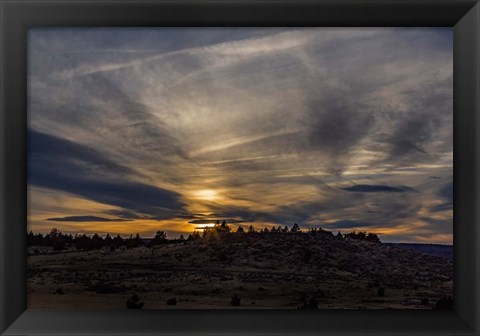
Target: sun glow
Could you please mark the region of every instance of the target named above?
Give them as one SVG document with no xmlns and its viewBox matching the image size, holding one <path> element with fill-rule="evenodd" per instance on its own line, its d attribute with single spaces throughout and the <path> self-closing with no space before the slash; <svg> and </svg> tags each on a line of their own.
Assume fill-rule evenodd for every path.
<svg viewBox="0 0 480 336">
<path fill-rule="evenodd" d="M 194 193 L 195 197 L 202 200 L 213 201 L 218 199 L 219 197 L 218 193 L 214 190 L 208 189 L 204 189 L 206 190 L 201 190 L 197 191 Z"/>
<path fill-rule="evenodd" d="M 195 227 L 195 230 L 200 230 L 207 227 L 214 227 L 215 225 L 215 223 L 208 223 L 204 224 L 197 224 L 197 227 Z"/>
</svg>

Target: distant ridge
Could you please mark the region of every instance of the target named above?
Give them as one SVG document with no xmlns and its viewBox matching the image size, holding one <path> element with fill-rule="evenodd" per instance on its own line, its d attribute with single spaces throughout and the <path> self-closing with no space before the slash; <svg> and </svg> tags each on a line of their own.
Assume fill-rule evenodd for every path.
<svg viewBox="0 0 480 336">
<path fill-rule="evenodd" d="M 453 261 L 453 245 L 432 244 L 410 243 L 385 243 L 383 244 L 404 249 L 415 251 L 424 254 L 442 257 L 446 258 Z"/>
</svg>

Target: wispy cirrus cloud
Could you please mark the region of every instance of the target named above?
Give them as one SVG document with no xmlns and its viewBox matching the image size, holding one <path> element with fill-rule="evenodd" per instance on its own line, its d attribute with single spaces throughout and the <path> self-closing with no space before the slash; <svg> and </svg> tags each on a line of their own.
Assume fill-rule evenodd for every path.
<svg viewBox="0 0 480 336">
<path fill-rule="evenodd" d="M 355 185 L 348 187 L 342 189 L 347 191 L 354 192 L 361 192 L 365 193 L 376 192 L 396 192 L 394 193 L 412 191 L 413 189 L 407 186 L 400 186 L 376 185 L 362 185 L 358 184 L 360 185 Z"/>
</svg>

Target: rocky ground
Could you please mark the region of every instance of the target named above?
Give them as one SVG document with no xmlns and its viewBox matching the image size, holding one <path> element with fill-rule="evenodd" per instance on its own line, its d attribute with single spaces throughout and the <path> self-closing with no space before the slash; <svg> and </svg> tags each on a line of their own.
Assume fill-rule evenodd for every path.
<svg viewBox="0 0 480 336">
<path fill-rule="evenodd" d="M 28 269 L 28 308 L 98 308 L 111 309 L 126 308 L 126 300 L 136 293 L 144 304 L 143 309 L 160 308 L 258 308 L 294 309 L 304 306 L 332 309 L 357 309 L 388 308 L 431 309 L 440 298 L 453 296 L 453 264 L 451 260 L 389 245 L 336 237 L 324 234 L 315 235 L 303 234 L 259 233 L 229 234 L 208 240 L 187 241 L 176 244 L 159 245 L 152 248 L 143 247 L 128 249 L 123 248 L 112 251 L 106 248 L 87 252 L 77 251 L 53 252 L 46 248 L 30 247 L 27 261 Z"/>
</svg>

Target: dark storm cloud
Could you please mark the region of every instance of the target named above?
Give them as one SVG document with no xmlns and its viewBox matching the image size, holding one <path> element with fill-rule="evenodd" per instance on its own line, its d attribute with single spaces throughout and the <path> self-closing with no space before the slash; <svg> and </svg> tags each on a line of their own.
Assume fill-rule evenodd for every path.
<svg viewBox="0 0 480 336">
<path fill-rule="evenodd" d="M 123 222 L 130 221 L 132 220 L 122 219 L 113 219 L 95 216 L 68 216 L 66 217 L 49 218 L 46 220 L 50 221 L 67 222 Z"/>
<path fill-rule="evenodd" d="M 160 218 L 168 218 L 172 216 L 174 211 L 181 210 L 184 205 L 178 193 L 130 180 L 132 172 L 131 170 L 108 160 L 94 150 L 71 142 L 29 129 L 28 141 L 29 145 L 28 180 L 31 185 L 60 190 L 79 195 L 91 200 Z"/>
<path fill-rule="evenodd" d="M 385 185 L 363 185 L 359 184 L 350 187 L 342 188 L 344 190 L 352 192 L 363 192 L 367 193 L 382 192 L 405 192 L 412 191 L 413 189 L 407 186 L 402 186 L 396 187 Z"/>
</svg>

